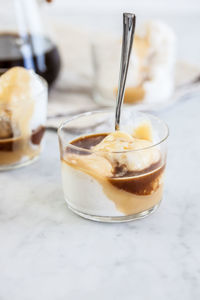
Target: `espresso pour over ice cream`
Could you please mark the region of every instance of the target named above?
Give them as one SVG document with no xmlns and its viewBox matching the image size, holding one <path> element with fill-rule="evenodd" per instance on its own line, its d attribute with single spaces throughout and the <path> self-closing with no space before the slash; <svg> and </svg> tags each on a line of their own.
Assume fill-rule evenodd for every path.
<svg viewBox="0 0 200 300">
<path fill-rule="evenodd" d="M 84 136 L 72 141 L 63 154 L 62 165 L 62 169 L 64 190 L 68 196 L 69 200 L 73 198 L 73 202 L 84 210 L 93 214 L 99 214 L 99 209 L 104 216 L 110 215 L 114 216 L 135 214 L 145 210 L 149 209 L 160 202 L 162 196 L 163 184 L 163 173 L 166 163 L 162 160 L 159 147 L 152 147 L 151 134 L 151 129 L 146 124 L 140 126 L 134 130 L 132 135 L 122 131 L 118 131 L 108 134 L 100 134 Z M 83 192 L 84 201 L 77 192 L 75 186 Z"/>
</svg>

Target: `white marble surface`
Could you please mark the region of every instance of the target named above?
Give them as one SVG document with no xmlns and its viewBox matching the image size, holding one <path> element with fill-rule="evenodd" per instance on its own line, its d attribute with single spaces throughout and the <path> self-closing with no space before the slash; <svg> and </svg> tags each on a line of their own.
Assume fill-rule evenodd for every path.
<svg viewBox="0 0 200 300">
<path fill-rule="evenodd" d="M 27 300 L 46 299 L 50 300 L 79 299 L 110 299 L 143 300 L 147 299 L 178 300 L 200 300 L 200 223 L 199 219 L 200 203 L 199 181 L 200 175 L 200 142 L 199 135 L 200 121 L 199 117 L 200 105 L 200 98 L 196 97 L 159 114 L 170 126 L 169 153 L 164 198 L 163 202 L 159 210 L 148 218 L 130 223 L 120 224 L 103 224 L 85 220 L 71 213 L 66 206 L 61 187 L 57 134 L 48 132 L 46 136 L 46 148 L 39 161 L 28 167 L 0 174 L 0 300 Z"/>
</svg>

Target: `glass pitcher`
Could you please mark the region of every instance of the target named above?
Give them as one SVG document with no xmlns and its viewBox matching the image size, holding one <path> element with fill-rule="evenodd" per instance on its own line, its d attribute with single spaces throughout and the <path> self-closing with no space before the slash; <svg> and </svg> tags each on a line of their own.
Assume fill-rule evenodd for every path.
<svg viewBox="0 0 200 300">
<path fill-rule="evenodd" d="M 38 4 L 45 1 L 38 0 L 0 0 L 0 8 L 1 6 L 0 15 L 0 75 L 13 66 L 23 66 L 28 69 L 32 69 L 47 80 L 49 87 L 53 84 L 59 73 L 61 63 L 58 50 L 56 46 L 46 34 L 41 23 Z"/>
</svg>

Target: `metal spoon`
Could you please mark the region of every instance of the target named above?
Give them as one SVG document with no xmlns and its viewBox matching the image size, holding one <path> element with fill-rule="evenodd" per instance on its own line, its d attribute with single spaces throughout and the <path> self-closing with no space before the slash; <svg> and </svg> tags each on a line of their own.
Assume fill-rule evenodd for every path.
<svg viewBox="0 0 200 300">
<path fill-rule="evenodd" d="M 124 13 L 123 16 L 123 38 L 122 42 L 121 59 L 120 69 L 119 80 L 117 98 L 116 102 L 115 119 L 115 130 L 119 130 L 120 126 L 120 121 L 121 109 L 124 97 L 126 79 L 128 70 L 130 55 L 132 48 L 133 39 L 134 35 L 136 18 L 134 14 L 128 13 Z"/>
</svg>

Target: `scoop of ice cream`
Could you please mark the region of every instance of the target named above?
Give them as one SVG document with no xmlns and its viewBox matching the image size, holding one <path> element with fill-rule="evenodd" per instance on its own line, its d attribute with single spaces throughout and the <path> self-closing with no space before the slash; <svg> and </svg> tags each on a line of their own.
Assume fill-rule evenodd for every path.
<svg viewBox="0 0 200 300">
<path fill-rule="evenodd" d="M 22 67 L 15 67 L 10 69 L 6 72 L 0 77 L 0 104 L 4 103 L 5 104 L 11 104 L 9 105 L 19 104 L 24 101 L 29 101 L 30 97 L 33 98 L 34 94 L 39 93 L 42 89 L 43 87 L 41 82 L 36 75 L 32 70 L 28 70 Z"/>
<path fill-rule="evenodd" d="M 160 153 L 158 149 L 152 146 L 152 142 L 148 140 L 135 138 L 127 133 L 120 131 L 116 131 L 111 133 L 96 146 L 93 147 L 92 150 L 107 159 L 111 164 L 114 170 L 116 167 L 121 169 L 120 173 L 126 173 L 129 171 L 140 171 L 145 169 L 149 167 L 153 164 L 159 161 L 160 157 Z"/>
</svg>

